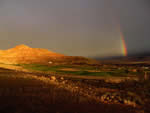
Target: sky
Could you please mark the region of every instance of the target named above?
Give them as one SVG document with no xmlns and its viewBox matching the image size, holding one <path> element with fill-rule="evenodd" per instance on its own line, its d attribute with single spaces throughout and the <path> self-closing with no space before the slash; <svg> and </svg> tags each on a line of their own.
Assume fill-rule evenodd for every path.
<svg viewBox="0 0 150 113">
<path fill-rule="evenodd" d="M 0 0 L 0 49 L 8 49 L 20 44 L 24 44 L 36 48 L 46 48 L 52 51 L 63 54 L 67 55 L 93 57 L 105 57 L 112 56 L 123 55 L 122 51 L 122 45 L 121 38 L 123 38 L 127 48 L 128 55 L 133 54 L 146 52 L 150 52 L 150 4 L 149 0 Z"/>
</svg>

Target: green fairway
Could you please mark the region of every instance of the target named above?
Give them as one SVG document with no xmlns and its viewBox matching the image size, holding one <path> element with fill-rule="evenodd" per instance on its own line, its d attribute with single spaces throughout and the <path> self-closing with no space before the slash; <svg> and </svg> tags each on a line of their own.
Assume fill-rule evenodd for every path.
<svg viewBox="0 0 150 113">
<path fill-rule="evenodd" d="M 101 69 L 97 69 L 96 67 L 88 66 L 83 66 L 67 65 L 60 65 L 50 66 L 38 64 L 18 64 L 18 66 L 21 66 L 26 69 L 34 71 L 50 72 L 55 72 L 61 74 L 70 74 L 74 75 L 89 76 L 103 76 L 107 77 L 111 76 L 109 77 L 114 76 L 123 77 L 128 75 L 130 73 L 125 71 L 127 70 L 121 69 L 123 70 L 116 70 L 118 69 L 111 71 L 101 71 Z M 135 74 L 137 73 L 133 73 L 131 74 Z"/>
</svg>

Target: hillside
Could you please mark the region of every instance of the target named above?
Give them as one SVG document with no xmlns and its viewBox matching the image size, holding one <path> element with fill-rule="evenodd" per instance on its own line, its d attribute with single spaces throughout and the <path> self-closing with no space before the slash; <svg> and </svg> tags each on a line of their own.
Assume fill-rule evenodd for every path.
<svg viewBox="0 0 150 113">
<path fill-rule="evenodd" d="M 0 63 L 11 64 L 18 64 L 22 63 L 27 64 L 32 63 L 36 63 L 53 64 L 58 64 L 75 63 L 79 64 L 86 63 L 94 63 L 93 60 L 82 57 L 74 56 L 66 56 L 62 54 L 60 54 L 50 51 L 46 49 L 36 48 L 32 48 L 28 46 L 24 45 L 19 45 L 15 47 L 7 50 L 0 50 Z"/>
</svg>

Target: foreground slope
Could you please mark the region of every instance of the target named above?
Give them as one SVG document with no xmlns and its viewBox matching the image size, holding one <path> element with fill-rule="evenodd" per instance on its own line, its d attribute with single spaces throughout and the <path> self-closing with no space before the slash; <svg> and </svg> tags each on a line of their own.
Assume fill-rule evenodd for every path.
<svg viewBox="0 0 150 113">
<path fill-rule="evenodd" d="M 80 91 L 76 91 L 76 86 L 74 86 L 75 88 L 71 87 L 71 85 L 69 81 L 65 84 L 64 85 L 54 81 L 55 80 L 51 81 L 50 77 L 36 76 L 38 75 L 19 72 L 18 72 L 11 70 L 4 69 L 0 69 L 1 73 L 0 74 L 0 112 L 3 113 L 137 113 L 135 109 L 134 108 L 122 105 L 112 105 L 101 103 L 97 103 L 89 98 L 88 96 L 84 96 L 80 95 Z M 72 91 L 65 88 L 66 86 L 70 88 L 75 90 Z"/>
</svg>

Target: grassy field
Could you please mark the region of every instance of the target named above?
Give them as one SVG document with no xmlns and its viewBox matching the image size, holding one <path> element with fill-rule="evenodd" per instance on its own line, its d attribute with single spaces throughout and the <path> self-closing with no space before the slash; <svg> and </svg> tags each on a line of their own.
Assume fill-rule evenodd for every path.
<svg viewBox="0 0 150 113">
<path fill-rule="evenodd" d="M 124 69 L 117 69 L 106 71 L 102 71 L 101 68 L 97 67 L 89 66 L 85 65 L 87 66 L 83 66 L 67 65 L 61 65 L 51 66 L 36 64 L 20 64 L 16 66 L 21 66 L 26 69 L 34 71 L 50 72 L 54 72 L 60 74 L 69 74 L 73 75 L 88 76 L 95 76 L 110 77 L 125 77 L 129 75 L 135 75 L 138 73 L 136 72 L 128 72 Z"/>
</svg>

